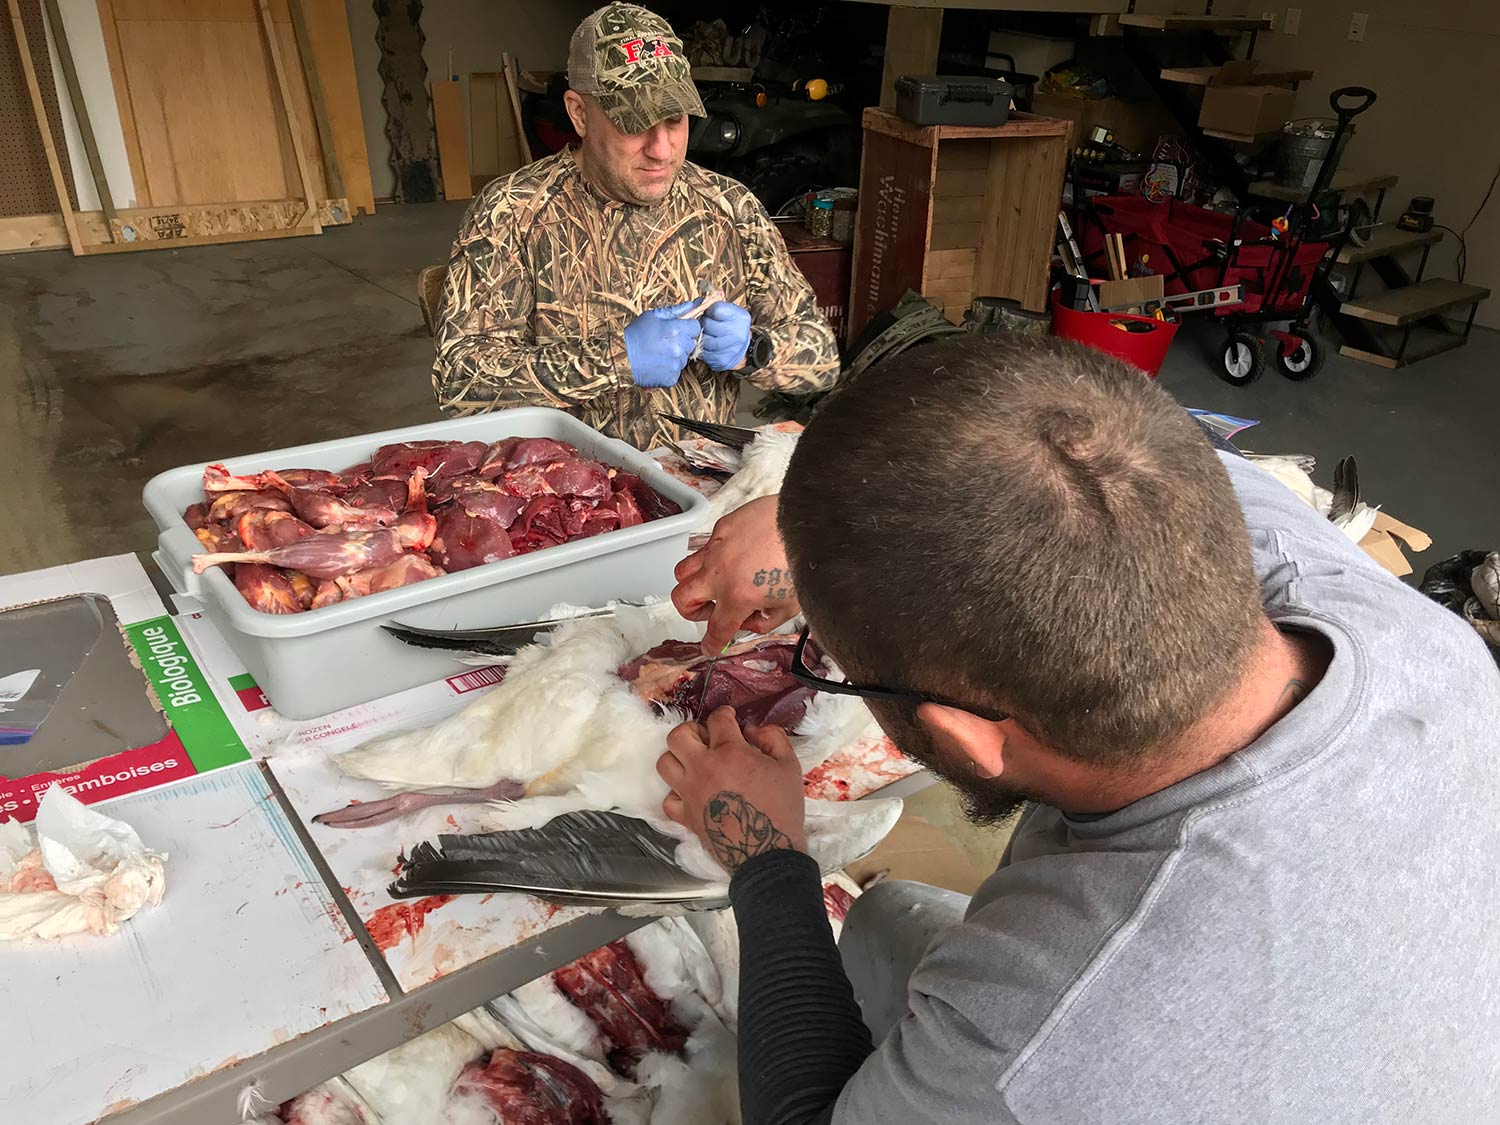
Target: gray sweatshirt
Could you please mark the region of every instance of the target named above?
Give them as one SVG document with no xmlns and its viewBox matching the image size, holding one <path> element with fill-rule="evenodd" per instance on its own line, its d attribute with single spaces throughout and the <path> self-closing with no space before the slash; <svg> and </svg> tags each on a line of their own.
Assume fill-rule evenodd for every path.
<svg viewBox="0 0 1500 1125">
<path fill-rule="evenodd" d="M 833 1119 L 838 1123 L 1155 1122 L 1500 1122 L 1500 676 L 1479 639 L 1461 620 L 1382 571 L 1334 528 L 1248 461 L 1225 457 L 1247 519 L 1266 609 L 1278 626 L 1314 630 L 1330 640 L 1334 654 L 1325 676 L 1302 703 L 1257 741 L 1217 766 L 1102 819 L 1079 822 L 1053 808 L 1035 807 L 1024 817 L 998 869 L 975 895 L 964 923 L 938 935 L 910 982 L 910 1011 L 843 1089 Z"/>
</svg>

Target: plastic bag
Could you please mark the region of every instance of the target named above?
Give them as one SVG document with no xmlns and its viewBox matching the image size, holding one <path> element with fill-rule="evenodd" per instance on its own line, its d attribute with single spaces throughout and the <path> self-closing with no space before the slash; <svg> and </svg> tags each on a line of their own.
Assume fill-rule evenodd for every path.
<svg viewBox="0 0 1500 1125">
<path fill-rule="evenodd" d="M 1455 613 L 1463 615 L 1465 602 L 1473 595 L 1472 578 L 1475 568 L 1484 562 L 1489 552 L 1481 550 L 1467 550 L 1434 564 L 1427 569 L 1419 586 L 1422 593 Z"/>
<path fill-rule="evenodd" d="M 131 826 L 88 808 L 54 783 L 40 799 L 33 832 L 16 822 L 0 821 L 0 941 L 27 938 L 52 939 L 75 933 L 111 934 L 143 907 L 159 905 L 164 891 L 164 855 L 147 849 Z"/>
</svg>

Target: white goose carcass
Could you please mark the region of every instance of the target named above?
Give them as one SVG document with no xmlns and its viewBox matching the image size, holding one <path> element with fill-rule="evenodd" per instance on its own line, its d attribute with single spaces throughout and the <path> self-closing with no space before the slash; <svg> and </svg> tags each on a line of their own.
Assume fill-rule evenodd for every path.
<svg viewBox="0 0 1500 1125">
<path fill-rule="evenodd" d="M 682 620 L 667 602 L 643 608 L 619 606 L 613 616 L 566 622 L 543 643 L 522 648 L 511 661 L 504 681 L 487 695 L 432 726 L 382 738 L 334 759 L 341 771 L 403 791 L 389 801 L 358 804 L 317 818 L 321 824 L 350 828 L 418 814 L 403 826 L 405 842 L 430 836 L 436 822 L 420 812 L 427 806 L 458 800 L 492 802 L 481 819 L 492 832 L 440 838 L 440 846 L 418 845 L 394 887 L 401 896 L 516 889 L 564 901 L 638 906 L 720 902 L 727 896 L 727 877 L 694 836 L 661 815 L 667 788 L 654 769 L 670 731 L 697 701 L 745 701 L 788 725 L 803 768 L 811 770 L 835 750 L 876 733 L 870 713 L 856 698 L 808 693 L 788 676 L 791 637 L 766 638 L 713 664 L 695 649 L 702 627 Z M 809 850 L 827 872 L 842 867 L 873 847 L 899 817 L 900 801 L 809 802 L 806 807 Z M 620 674 L 631 675 L 653 706 Z M 650 661 L 630 659 L 642 653 L 662 655 Z"/>
<path fill-rule="evenodd" d="M 716 1012 L 723 990 L 715 965 L 693 931 L 680 919 L 664 918 L 382 1055 L 282 1106 L 279 1121 L 307 1125 L 560 1125 L 739 1125 L 734 1041 Z"/>
</svg>

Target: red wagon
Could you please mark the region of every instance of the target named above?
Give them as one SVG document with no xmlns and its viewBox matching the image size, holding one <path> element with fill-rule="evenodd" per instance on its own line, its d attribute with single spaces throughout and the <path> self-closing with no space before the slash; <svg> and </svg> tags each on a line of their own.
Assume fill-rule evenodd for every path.
<svg viewBox="0 0 1500 1125">
<path fill-rule="evenodd" d="M 1220 375 L 1234 385 L 1244 385 L 1259 377 L 1265 366 L 1265 342 L 1254 326 L 1290 320 L 1285 328 L 1271 326 L 1266 334 L 1278 341 L 1274 359 L 1283 376 L 1298 380 L 1310 378 L 1323 365 L 1323 348 L 1309 327 L 1311 285 L 1331 268 L 1339 246 L 1348 235 L 1347 226 L 1329 242 L 1309 237 L 1318 213 L 1316 201 L 1326 190 L 1334 168 L 1334 156 L 1326 158 L 1306 201 L 1293 205 L 1275 228 L 1250 220 L 1244 210 L 1233 216 L 1173 200 L 1154 204 L 1135 194 L 1091 199 L 1083 226 L 1085 263 L 1097 268 L 1105 261 L 1104 233 L 1122 234 L 1130 272 L 1162 275 L 1166 294 L 1171 295 L 1239 284 L 1243 288 L 1244 302 L 1213 309 L 1214 315 L 1224 318 L 1227 330 Z M 1351 120 L 1376 100 L 1372 90 L 1351 86 L 1335 91 L 1329 100 L 1340 121 L 1330 153 L 1339 152 L 1339 140 Z M 1361 99 L 1356 106 L 1343 105 L 1344 98 Z"/>
</svg>

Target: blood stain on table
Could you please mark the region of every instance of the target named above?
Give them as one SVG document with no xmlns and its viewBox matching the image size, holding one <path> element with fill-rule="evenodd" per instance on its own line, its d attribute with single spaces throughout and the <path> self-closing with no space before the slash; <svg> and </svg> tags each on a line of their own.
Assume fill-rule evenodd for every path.
<svg viewBox="0 0 1500 1125">
<path fill-rule="evenodd" d="M 409 902 L 396 903 L 382 908 L 364 921 L 365 926 L 376 945 L 382 952 L 390 950 L 401 943 L 408 936 L 415 938 L 424 927 L 426 915 L 452 901 L 455 895 L 435 895 Z"/>
</svg>

